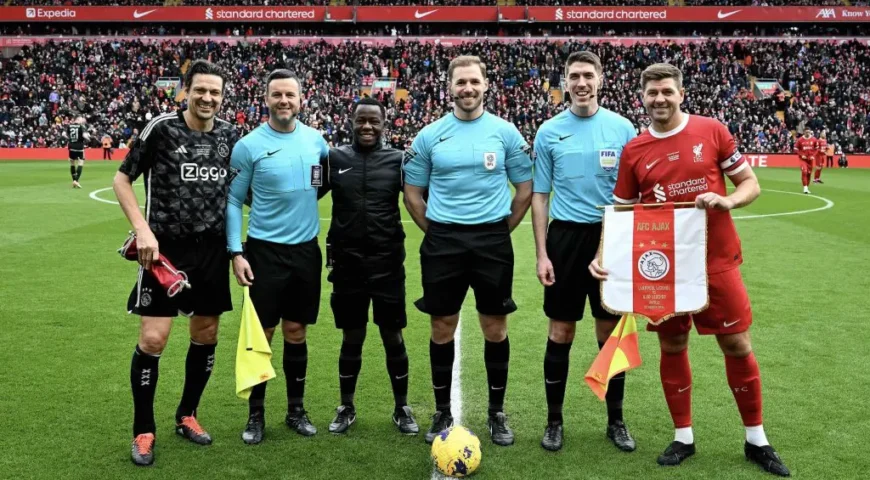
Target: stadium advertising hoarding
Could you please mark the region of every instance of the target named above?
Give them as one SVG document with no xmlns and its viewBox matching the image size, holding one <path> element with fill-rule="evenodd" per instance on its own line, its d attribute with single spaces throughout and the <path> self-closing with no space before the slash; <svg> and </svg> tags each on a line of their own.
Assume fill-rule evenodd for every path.
<svg viewBox="0 0 870 480">
<path fill-rule="evenodd" d="M 68 160 L 69 154 L 67 148 L 0 148 L 0 161 L 43 160 Z M 799 161 L 796 154 L 745 153 L 744 156 L 753 168 L 782 167 L 799 169 Z M 848 154 L 849 168 L 870 168 L 870 154 Z M 101 148 L 85 148 L 85 158 L 92 160 L 102 159 L 103 152 Z M 114 159 L 118 161 L 122 160 L 127 151 L 115 149 Z M 841 155 L 834 155 L 835 165 Z"/>
<path fill-rule="evenodd" d="M 21 6 L 17 7 L 0 7 L 0 20 L 16 22 L 281 22 L 315 22 L 338 21 L 375 22 L 486 22 L 509 21 L 610 23 L 615 22 L 707 22 L 712 23 L 775 22 L 779 23 L 800 22 L 870 22 L 870 7 L 670 7 L 666 6 L 634 7 L 519 7 L 515 6 L 451 7 L 424 6 L 414 7 L 363 7 L 341 6 L 320 7 L 308 6 L 221 6 L 139 7 Z"/>
</svg>

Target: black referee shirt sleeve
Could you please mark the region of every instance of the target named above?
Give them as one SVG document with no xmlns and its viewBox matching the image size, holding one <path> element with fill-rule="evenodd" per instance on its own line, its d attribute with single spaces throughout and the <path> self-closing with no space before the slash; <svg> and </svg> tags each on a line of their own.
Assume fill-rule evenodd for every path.
<svg viewBox="0 0 870 480">
<path fill-rule="evenodd" d="M 321 156 L 320 162 L 322 174 L 321 176 L 322 180 L 322 185 L 318 189 L 318 200 L 325 196 L 331 189 L 331 181 L 329 160 L 331 153 L 332 149 L 329 149 L 325 157 Z"/>
</svg>

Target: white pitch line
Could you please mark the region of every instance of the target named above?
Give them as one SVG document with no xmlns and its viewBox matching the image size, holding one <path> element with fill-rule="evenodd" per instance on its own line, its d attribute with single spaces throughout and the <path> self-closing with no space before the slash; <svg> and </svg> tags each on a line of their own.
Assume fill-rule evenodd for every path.
<svg viewBox="0 0 870 480">
<path fill-rule="evenodd" d="M 775 217 L 782 216 L 807 214 L 830 209 L 835 205 L 833 201 L 820 196 L 809 194 L 771 189 L 763 190 L 763 191 L 802 196 L 817 199 L 826 202 L 824 206 L 812 209 L 776 213 L 749 215 L 732 216 L 733 220 L 751 219 Z M 92 199 L 104 203 L 115 205 L 120 204 L 116 201 L 100 198 L 97 194 L 113 189 L 113 186 L 92 191 L 88 196 Z M 531 225 L 531 221 L 523 221 L 520 225 Z M 402 220 L 401 223 L 413 223 L 413 220 Z M 330 221 L 330 218 L 320 218 L 321 221 Z M 139 208 L 145 208 L 143 205 Z"/>
<path fill-rule="evenodd" d="M 803 214 L 816 212 L 826 210 L 831 208 L 834 206 L 834 202 L 830 200 L 820 196 L 809 194 L 769 189 L 767 190 L 762 190 L 762 192 L 766 191 L 771 192 L 810 197 L 826 202 L 824 206 L 818 208 L 805 210 L 777 213 L 739 216 L 733 216 L 732 218 L 736 220 L 739 219 L 751 219 Z"/>
<path fill-rule="evenodd" d="M 451 410 L 454 420 L 454 425 L 462 425 L 463 406 L 462 401 L 461 374 L 461 363 L 462 359 L 461 348 L 461 331 L 462 319 L 461 312 L 454 335 L 454 361 L 452 369 L 451 402 Z M 451 478 L 440 473 L 433 464 L 433 471 L 431 476 L 431 480 L 448 480 Z"/>
</svg>

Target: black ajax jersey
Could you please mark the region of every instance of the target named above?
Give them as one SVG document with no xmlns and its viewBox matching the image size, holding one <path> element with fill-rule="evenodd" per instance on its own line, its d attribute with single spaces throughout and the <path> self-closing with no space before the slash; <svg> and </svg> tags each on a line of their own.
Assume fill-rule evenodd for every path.
<svg viewBox="0 0 870 480">
<path fill-rule="evenodd" d="M 73 123 L 68 125 L 68 135 L 69 137 L 68 150 L 83 151 L 85 139 L 84 138 L 85 129 L 83 125 Z"/>
<path fill-rule="evenodd" d="M 153 233 L 158 237 L 178 239 L 196 236 L 225 236 L 225 213 L 229 185 L 232 179 L 230 175 L 230 158 L 232 150 L 239 137 L 235 128 L 227 122 L 216 118 L 212 130 L 208 132 L 193 131 L 187 126 L 182 111 L 163 114 L 152 119 L 134 142 L 119 170 L 134 180 L 144 175 L 146 195 L 146 218 Z"/>
</svg>

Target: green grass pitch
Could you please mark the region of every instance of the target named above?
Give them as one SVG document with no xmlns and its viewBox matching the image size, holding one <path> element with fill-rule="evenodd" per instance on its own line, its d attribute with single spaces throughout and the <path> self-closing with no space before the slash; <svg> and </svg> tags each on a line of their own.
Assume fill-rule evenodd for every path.
<svg viewBox="0 0 870 480">
<path fill-rule="evenodd" d="M 66 162 L 5 162 L 0 164 L 0 469 L 1 478 L 182 478 L 429 479 L 433 469 L 423 437 L 400 437 L 391 422 L 392 400 L 380 338 L 370 330 L 357 394 L 358 420 L 347 436 L 331 436 L 326 428 L 339 401 L 337 370 L 340 334 L 334 327 L 328 301 L 331 285 L 324 279 L 320 321 L 310 329 L 306 407 L 320 432 L 314 438 L 302 438 L 284 427 L 285 395 L 280 342 L 275 342 L 273 363 L 279 376 L 268 387 L 266 441 L 251 448 L 240 441 L 248 406 L 234 394 L 234 359 L 239 324 L 240 288 L 232 282 L 236 309 L 222 319 L 216 367 L 200 406 L 200 420 L 216 441 L 205 449 L 186 442 L 173 433 L 173 414 L 181 393 L 188 336 L 184 318 L 178 319 L 162 359 L 155 407 L 158 426 L 155 467 L 136 469 L 129 461 L 132 413 L 128 366 L 138 333 L 138 318 L 125 314 L 125 300 L 135 280 L 136 267 L 115 253 L 130 229 L 118 206 L 95 201 L 88 194 L 109 187 L 118 163 L 91 161 L 85 165 L 81 190 L 72 190 Z M 870 384 L 866 332 L 870 286 L 870 170 L 825 170 L 825 184 L 812 186 L 814 197 L 801 195 L 797 169 L 757 169 L 764 194 L 757 202 L 734 216 L 755 216 L 737 221 L 746 260 L 742 269 L 754 307 L 753 345 L 763 373 L 765 431 L 797 478 L 862 478 L 870 465 L 862 448 L 870 429 L 866 407 Z M 672 439 L 672 427 L 659 382 L 657 341 L 652 334 L 641 332 L 642 366 L 628 374 L 624 416 L 639 445 L 636 453 L 620 453 L 605 439 L 606 410 L 581 379 L 597 352 L 591 321 L 581 322 L 574 344 L 567 396 L 565 448 L 560 453 L 547 453 L 539 445 L 546 419 L 542 366 L 548 326 L 541 310 L 542 289 L 535 276 L 535 258 L 530 218 L 513 233 L 516 262 L 514 293 L 519 309 L 509 320 L 512 354 L 506 409 L 518 440 L 513 447 L 492 446 L 485 428 L 486 388 L 482 341 L 471 294 L 463 309 L 461 360 L 463 423 L 481 436 L 484 457 L 477 479 L 647 478 L 765 478 L 765 474 L 742 458 L 743 427 L 725 378 L 723 360 L 713 338 L 692 335 L 690 351 L 694 375 L 694 418 L 697 455 L 676 469 L 659 468 L 654 459 Z M 422 430 L 428 429 L 433 408 L 428 359 L 428 320 L 410 303 L 421 295 L 418 248 L 422 235 L 413 223 L 406 223 L 409 326 L 405 333 L 411 365 L 409 398 Z M 329 217 L 329 198 L 321 202 L 321 217 Z M 829 204 L 833 207 L 796 215 L 768 215 L 819 209 Z M 96 194 L 107 201 L 115 198 L 110 189 Z M 321 245 L 329 222 L 323 221 Z"/>
</svg>

